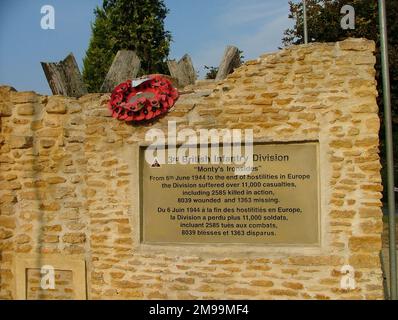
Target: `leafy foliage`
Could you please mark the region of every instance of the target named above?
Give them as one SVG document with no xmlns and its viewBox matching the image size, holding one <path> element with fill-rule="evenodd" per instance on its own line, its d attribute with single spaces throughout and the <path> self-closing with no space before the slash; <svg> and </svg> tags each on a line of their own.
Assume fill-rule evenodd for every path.
<svg viewBox="0 0 398 320">
<path fill-rule="evenodd" d="M 382 88 L 380 58 L 380 50 L 379 23 L 377 1 L 361 0 L 307 0 L 307 20 L 309 39 L 310 42 L 331 42 L 340 41 L 348 37 L 362 37 L 376 41 L 376 75 L 379 93 L 378 102 L 380 109 L 380 115 L 383 119 L 382 96 Z M 389 54 L 392 102 L 392 109 L 395 123 L 398 123 L 398 25 L 397 21 L 398 13 L 398 1 L 392 0 L 386 0 L 387 14 Z M 282 41 L 285 46 L 303 43 L 303 10 L 302 1 L 297 2 L 289 1 L 290 9 L 289 18 L 294 20 L 295 24 L 292 28 L 285 31 Z M 354 7 L 356 18 L 354 30 L 343 30 L 340 25 L 340 21 L 344 15 L 339 12 L 344 5 L 350 5 Z"/>
<path fill-rule="evenodd" d="M 349 37 L 364 37 L 375 41 L 376 45 L 376 77 L 377 81 L 379 113 L 383 126 L 380 132 L 382 172 L 383 183 L 386 181 L 385 151 L 384 147 L 385 141 L 384 126 L 383 97 L 381 70 L 379 23 L 377 1 L 361 0 L 307 0 L 307 21 L 309 37 L 309 41 L 324 42 L 330 42 L 339 41 Z M 391 100 L 393 119 L 393 133 L 395 141 L 398 137 L 398 36 L 398 1 L 394 0 L 386 0 L 390 72 L 391 90 Z M 297 2 L 289 1 L 290 9 L 289 18 L 294 20 L 295 24 L 292 28 L 285 31 L 282 41 L 285 46 L 303 43 L 303 9 L 301 1 Z M 355 30 L 343 30 L 339 24 L 343 16 L 340 12 L 341 8 L 346 4 L 354 6 L 356 17 Z M 398 164 L 396 158 L 395 165 L 395 182 L 398 183 Z M 398 154 L 398 144 L 395 142 L 395 154 Z"/>
<path fill-rule="evenodd" d="M 206 79 L 215 79 L 218 72 L 219 67 L 210 66 L 206 66 L 205 64 L 204 68 L 208 71 L 205 76 Z"/>
<path fill-rule="evenodd" d="M 171 34 L 164 27 L 164 23 L 168 10 L 162 0 L 104 0 L 102 6 L 95 9 L 95 20 L 92 26 L 92 35 L 89 46 L 84 61 L 83 78 L 90 92 L 98 92 L 116 53 L 121 49 L 134 50 L 141 59 L 141 69 L 140 74 L 159 73 L 167 73 L 167 67 L 165 60 L 169 53 L 169 48 L 171 40 Z"/>
</svg>

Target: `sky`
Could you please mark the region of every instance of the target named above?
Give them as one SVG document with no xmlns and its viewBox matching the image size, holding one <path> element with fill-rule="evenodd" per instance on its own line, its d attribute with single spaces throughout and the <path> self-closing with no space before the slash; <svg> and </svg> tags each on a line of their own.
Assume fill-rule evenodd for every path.
<svg viewBox="0 0 398 320">
<path fill-rule="evenodd" d="M 0 0 L 0 85 L 11 85 L 19 91 L 35 91 L 41 94 L 51 94 L 40 61 L 57 62 L 65 58 L 72 51 L 80 68 L 88 46 L 91 34 L 91 24 L 94 20 L 93 8 L 102 4 L 102 0 Z M 218 66 L 226 45 L 234 45 L 243 51 L 245 60 L 256 58 L 263 53 L 276 51 L 281 45 L 284 30 L 293 24 L 288 18 L 289 9 L 288 0 L 164 0 L 170 12 L 165 20 L 165 28 L 171 32 L 173 38 L 169 58 L 179 60 L 186 52 L 190 55 L 196 69 L 202 78 L 205 73 L 204 66 Z M 43 16 L 40 9 L 45 5 L 52 5 L 55 11 L 55 29 L 42 29 L 40 23 Z"/>
</svg>

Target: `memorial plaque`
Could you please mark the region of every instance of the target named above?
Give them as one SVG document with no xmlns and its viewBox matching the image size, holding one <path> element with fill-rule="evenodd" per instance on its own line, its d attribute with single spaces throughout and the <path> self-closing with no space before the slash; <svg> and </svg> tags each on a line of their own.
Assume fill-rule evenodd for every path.
<svg viewBox="0 0 398 320">
<path fill-rule="evenodd" d="M 281 143 L 279 144 L 254 144 L 252 170 L 250 174 L 236 175 L 234 171 L 242 165 L 219 163 L 192 163 L 188 156 L 182 161 L 172 164 L 147 163 L 144 156 L 145 148 L 140 148 L 141 240 L 144 244 L 175 244 L 214 243 L 237 244 L 241 243 L 257 245 L 277 244 L 284 245 L 319 245 L 319 202 L 318 143 Z M 175 149 L 165 148 L 166 159 L 171 152 L 176 153 Z M 209 160 L 213 151 L 208 148 Z"/>
</svg>

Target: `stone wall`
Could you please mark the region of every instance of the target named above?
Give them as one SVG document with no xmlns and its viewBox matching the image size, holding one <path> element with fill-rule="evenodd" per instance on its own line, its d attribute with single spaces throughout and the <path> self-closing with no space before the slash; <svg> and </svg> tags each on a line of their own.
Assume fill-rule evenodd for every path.
<svg viewBox="0 0 398 320">
<path fill-rule="evenodd" d="M 54 282 L 54 289 L 48 288 L 50 289 L 44 290 L 41 287 L 41 279 L 42 275 L 39 269 L 27 269 L 26 277 L 27 279 L 27 283 L 26 287 L 27 291 L 27 299 L 32 300 L 45 300 L 49 299 L 64 300 L 69 300 L 74 299 L 72 280 L 73 276 L 72 271 L 68 270 L 57 270 L 54 274 L 55 281 Z"/>
<path fill-rule="evenodd" d="M 0 87 L 1 134 L 0 227 L 0 299 L 14 299 L 16 284 L 24 274 L 16 274 L 14 266 L 16 257 L 57 255 L 85 260 L 87 273 L 87 297 L 91 299 L 314 299 L 383 299 L 382 275 L 379 256 L 382 229 L 380 168 L 378 142 L 379 121 L 376 100 L 374 43 L 363 39 L 349 39 L 338 43 L 294 46 L 246 63 L 222 82 L 200 81 L 194 86 L 184 88 L 174 109 L 165 117 L 151 125 L 142 126 L 130 125 L 111 118 L 106 106 L 109 95 L 91 94 L 75 99 L 58 96 L 41 96 L 33 92 L 16 92 L 10 87 Z M 175 120 L 179 128 L 253 128 L 256 141 L 319 141 L 320 150 L 321 204 L 321 245 L 315 248 L 295 247 L 267 247 L 256 249 L 249 246 L 231 247 L 227 245 L 209 246 L 145 246 L 139 243 L 138 177 L 137 150 L 149 128 L 167 129 L 168 120 Z M 356 290 L 345 290 L 340 287 L 341 267 L 349 263 L 355 268 Z"/>
</svg>

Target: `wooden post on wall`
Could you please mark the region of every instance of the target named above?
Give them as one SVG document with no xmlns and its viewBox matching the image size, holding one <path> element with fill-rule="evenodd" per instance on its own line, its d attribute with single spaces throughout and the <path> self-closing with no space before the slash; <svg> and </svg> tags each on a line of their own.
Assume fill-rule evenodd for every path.
<svg viewBox="0 0 398 320">
<path fill-rule="evenodd" d="M 215 81 L 219 81 L 225 79 L 229 74 L 233 72 L 233 70 L 241 65 L 240 54 L 240 52 L 238 48 L 233 46 L 227 46 L 225 50 L 220 64 L 218 70 Z"/>
<path fill-rule="evenodd" d="M 180 87 L 184 87 L 191 84 L 194 84 L 196 80 L 196 74 L 191 58 L 188 54 L 185 54 L 177 63 L 176 60 L 168 60 L 167 63 L 171 76 L 177 80 Z"/>
<path fill-rule="evenodd" d="M 83 95 L 87 94 L 87 89 L 83 82 L 78 66 L 74 57 L 71 52 L 65 59 L 57 63 L 49 62 L 40 62 L 52 92 L 55 95 L 61 95 L 78 98 Z"/>
<path fill-rule="evenodd" d="M 141 62 L 138 56 L 134 51 L 126 50 L 119 50 L 116 55 L 109 70 L 101 87 L 100 92 L 110 92 L 119 84 L 127 80 L 136 78 L 141 66 Z"/>
</svg>

